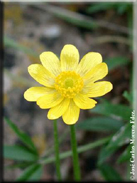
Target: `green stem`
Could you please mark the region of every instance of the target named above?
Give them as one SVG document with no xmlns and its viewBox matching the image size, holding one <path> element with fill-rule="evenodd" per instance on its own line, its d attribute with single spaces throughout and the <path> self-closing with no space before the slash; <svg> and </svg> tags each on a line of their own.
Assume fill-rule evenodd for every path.
<svg viewBox="0 0 137 183">
<path fill-rule="evenodd" d="M 59 148 L 58 134 L 57 127 L 57 120 L 54 120 L 54 142 L 55 156 L 56 169 L 57 177 L 58 181 L 61 181 L 61 177 L 60 164 Z"/>
<path fill-rule="evenodd" d="M 75 181 L 80 181 L 81 180 L 80 169 L 78 155 L 77 146 L 76 135 L 75 130 L 75 126 L 73 125 L 70 126 L 71 136 L 71 145 L 72 149 L 73 161 L 73 167 L 74 173 Z"/>
</svg>

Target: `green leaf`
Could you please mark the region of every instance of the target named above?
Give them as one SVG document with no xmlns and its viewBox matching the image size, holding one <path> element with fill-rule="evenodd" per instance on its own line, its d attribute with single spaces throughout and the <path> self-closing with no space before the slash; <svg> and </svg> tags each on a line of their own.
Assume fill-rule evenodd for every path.
<svg viewBox="0 0 137 183">
<path fill-rule="evenodd" d="M 119 120 L 114 119 L 109 117 L 92 117 L 92 118 L 85 120 L 81 122 L 76 125 L 77 129 L 87 130 L 92 131 L 117 131 L 123 124 L 123 122 Z"/>
<path fill-rule="evenodd" d="M 124 91 L 123 95 L 132 105 L 133 99 L 133 94 L 126 91 Z"/>
<path fill-rule="evenodd" d="M 106 60 L 103 61 L 108 65 L 108 69 L 111 70 L 112 70 L 120 66 L 125 65 L 128 63 L 129 63 L 129 59 L 126 57 L 112 57 L 114 58 L 109 58 Z"/>
<path fill-rule="evenodd" d="M 102 3 L 95 3 L 89 6 L 86 11 L 88 13 L 96 13 L 100 11 L 104 11 L 112 9 L 114 10 L 114 9 L 120 14 L 122 14 L 126 12 L 126 14 L 129 9 L 130 6 L 131 8 L 132 3 L 128 2 L 104 2 Z"/>
<path fill-rule="evenodd" d="M 36 154 L 38 154 L 37 151 L 36 147 L 35 146 L 30 137 L 19 129 L 12 121 L 5 117 L 4 119 L 12 130 L 13 130 L 23 143 L 29 148 Z"/>
<path fill-rule="evenodd" d="M 39 181 L 41 177 L 42 173 L 42 165 L 36 164 L 30 166 L 26 169 L 25 170 L 16 181 Z"/>
<path fill-rule="evenodd" d="M 81 18 L 81 17 L 78 13 L 79 17 L 78 15 L 77 17 L 72 15 L 68 13 L 67 14 L 67 10 L 65 13 L 65 10 L 63 11 L 54 12 L 54 13 L 57 17 L 62 19 L 65 20 L 65 21 L 75 25 L 79 27 L 85 28 L 88 29 L 93 29 L 98 27 L 95 21 L 91 21 Z"/>
<path fill-rule="evenodd" d="M 117 161 L 117 163 L 121 163 L 124 162 L 129 161 L 129 160 L 131 156 L 131 152 L 130 154 L 131 149 L 131 145 L 130 144 L 120 156 Z"/>
<path fill-rule="evenodd" d="M 124 126 L 120 128 L 120 130 L 115 133 L 109 142 L 108 146 L 106 147 L 109 149 L 116 147 L 118 148 L 119 147 L 123 145 L 124 144 L 125 144 L 129 143 L 131 135 L 131 124 L 129 123 Z"/>
<path fill-rule="evenodd" d="M 100 152 L 98 157 L 98 161 L 97 164 L 100 165 L 104 163 L 104 161 L 106 161 L 116 150 L 116 148 L 115 147 L 110 149 L 108 149 L 105 147 L 103 147 Z"/>
<path fill-rule="evenodd" d="M 13 146 L 5 145 L 3 151 L 4 149 L 4 158 L 16 160 L 21 161 L 34 161 L 38 159 L 38 156 L 37 156 L 30 151 L 26 148 L 22 146 L 14 145 Z"/>
<path fill-rule="evenodd" d="M 98 160 L 98 165 L 105 163 L 103 162 L 105 161 L 120 147 L 125 144 L 129 143 L 131 132 L 131 126 L 130 124 L 126 124 L 126 125 L 121 127 L 120 130 L 115 133 L 111 138 L 108 143 L 109 144 L 102 148 L 102 150 L 100 152 Z"/>
<path fill-rule="evenodd" d="M 130 121 L 129 120 L 131 115 L 132 109 L 129 107 L 125 105 L 119 104 L 113 104 L 107 101 L 106 101 L 102 103 L 97 105 L 96 107 L 90 110 L 93 114 L 93 112 L 104 115 L 111 117 L 119 117 L 121 119 Z"/>
<path fill-rule="evenodd" d="M 29 166 L 33 164 L 33 162 L 23 161 L 18 163 L 16 162 L 13 164 L 8 165 L 3 168 L 5 169 L 14 169 L 19 168 L 23 169 L 28 167 Z"/>
<path fill-rule="evenodd" d="M 102 166 L 99 166 L 99 169 L 101 173 L 107 182 L 108 181 L 122 181 L 122 179 L 118 172 L 111 166 L 107 164 L 103 164 Z"/>
<path fill-rule="evenodd" d="M 96 13 L 100 11 L 102 11 L 113 8 L 114 7 L 116 3 L 112 2 L 111 3 L 109 2 L 104 2 L 102 3 L 95 3 L 91 5 L 88 7 L 86 12 L 89 13 Z"/>
<path fill-rule="evenodd" d="M 122 5 L 117 7 L 117 12 L 121 15 L 124 13 L 129 13 L 127 12 L 132 10 L 132 3 L 131 2 L 127 2 L 125 3 L 121 4 L 123 3 L 120 4 Z"/>
<path fill-rule="evenodd" d="M 51 15 L 51 12 L 54 16 L 66 21 L 67 22 L 68 22 L 75 25 L 76 26 L 77 26 L 87 29 L 94 29 L 98 27 L 99 26 L 100 26 L 97 22 L 90 17 L 83 15 L 79 13 L 73 12 L 64 8 L 59 7 L 47 4 L 48 5 L 43 8 L 43 10 L 44 10 L 50 13 Z"/>
</svg>

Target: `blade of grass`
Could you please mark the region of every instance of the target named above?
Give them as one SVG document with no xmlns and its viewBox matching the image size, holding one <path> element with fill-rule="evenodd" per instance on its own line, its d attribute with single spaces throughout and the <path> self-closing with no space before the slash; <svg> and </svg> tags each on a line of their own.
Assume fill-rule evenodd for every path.
<svg viewBox="0 0 137 183">
<path fill-rule="evenodd" d="M 4 46 L 7 47 L 11 47 L 24 52 L 31 55 L 35 57 L 38 57 L 38 54 L 34 51 L 29 48 L 18 43 L 14 40 L 6 36 L 4 36 Z"/>
<path fill-rule="evenodd" d="M 73 24 L 84 28 L 91 29 L 98 27 L 104 27 L 113 30 L 123 33 L 130 34 L 132 34 L 132 31 L 127 28 L 123 26 L 108 22 L 102 20 L 100 21 L 95 20 L 92 18 L 78 13 L 67 10 L 63 8 L 52 5 L 49 5 L 47 2 L 46 6 L 31 5 L 29 6 L 38 9 L 42 12 L 42 11 L 46 11 L 51 14 L 68 22 L 73 23 Z"/>
<path fill-rule="evenodd" d="M 111 42 L 114 43 L 118 43 L 125 44 L 131 46 L 132 42 L 130 38 L 126 38 L 123 36 L 116 36 L 108 35 L 104 35 L 102 36 L 94 37 L 92 41 L 92 44 L 97 44 L 95 45 L 100 44 L 102 44 Z"/>
<path fill-rule="evenodd" d="M 78 153 L 81 153 L 97 147 L 106 143 L 110 140 L 111 136 L 104 138 L 95 142 L 91 143 L 78 147 Z M 55 156 L 47 158 L 42 158 L 44 159 L 39 160 L 39 163 L 43 164 L 47 164 L 51 163 L 55 161 Z M 64 159 L 70 156 L 72 156 L 72 151 L 66 151 L 68 152 L 60 153 L 60 159 Z"/>
</svg>

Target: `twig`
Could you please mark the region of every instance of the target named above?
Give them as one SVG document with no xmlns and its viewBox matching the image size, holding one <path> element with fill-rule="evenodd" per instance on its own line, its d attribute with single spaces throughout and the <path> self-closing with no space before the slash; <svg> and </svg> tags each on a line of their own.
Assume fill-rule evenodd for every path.
<svg viewBox="0 0 137 183">
<path fill-rule="evenodd" d="M 94 38 L 93 37 L 92 44 L 102 44 L 108 42 L 122 43 L 123 44 L 131 45 L 131 40 L 127 38 L 120 36 L 113 36 L 105 35 L 107 36 L 102 36 Z"/>
</svg>

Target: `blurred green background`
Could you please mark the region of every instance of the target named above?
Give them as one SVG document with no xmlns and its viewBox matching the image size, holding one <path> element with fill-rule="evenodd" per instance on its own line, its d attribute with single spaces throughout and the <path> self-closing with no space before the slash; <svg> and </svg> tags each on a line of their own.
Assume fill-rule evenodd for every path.
<svg viewBox="0 0 137 183">
<path fill-rule="evenodd" d="M 131 135 L 129 121 L 132 109 L 132 76 L 133 54 L 132 41 L 133 7 L 132 3 L 109 2 L 97 3 L 60 3 L 4 3 L 4 98 L 4 158 L 4 181 L 13 181 L 17 180 L 24 181 L 29 181 L 34 180 L 41 181 L 56 180 L 56 175 L 54 162 L 53 137 L 53 122 L 46 119 L 47 110 L 42 110 L 34 103 L 27 102 L 23 96 L 24 91 L 29 87 L 39 85 L 29 75 L 26 68 L 33 63 L 40 63 L 39 56 L 43 51 L 51 51 L 59 56 L 61 50 L 65 44 L 73 44 L 78 48 L 81 58 L 88 52 L 92 51 L 100 53 L 103 57 L 103 61 L 107 63 L 109 68 L 109 75 L 104 79 L 112 82 L 114 88 L 111 92 L 104 96 L 96 99 L 99 104 L 92 110 L 81 111 L 79 120 L 77 124 L 77 137 L 79 148 L 79 152 L 82 181 L 128 181 L 130 178 L 130 168 L 129 164 L 130 154 L 130 149 L 129 140 Z M 71 154 L 70 149 L 70 142 L 69 127 L 65 125 L 61 118 L 58 121 L 58 128 L 60 136 L 61 169 L 63 180 L 73 181 L 73 171 Z"/>
</svg>

